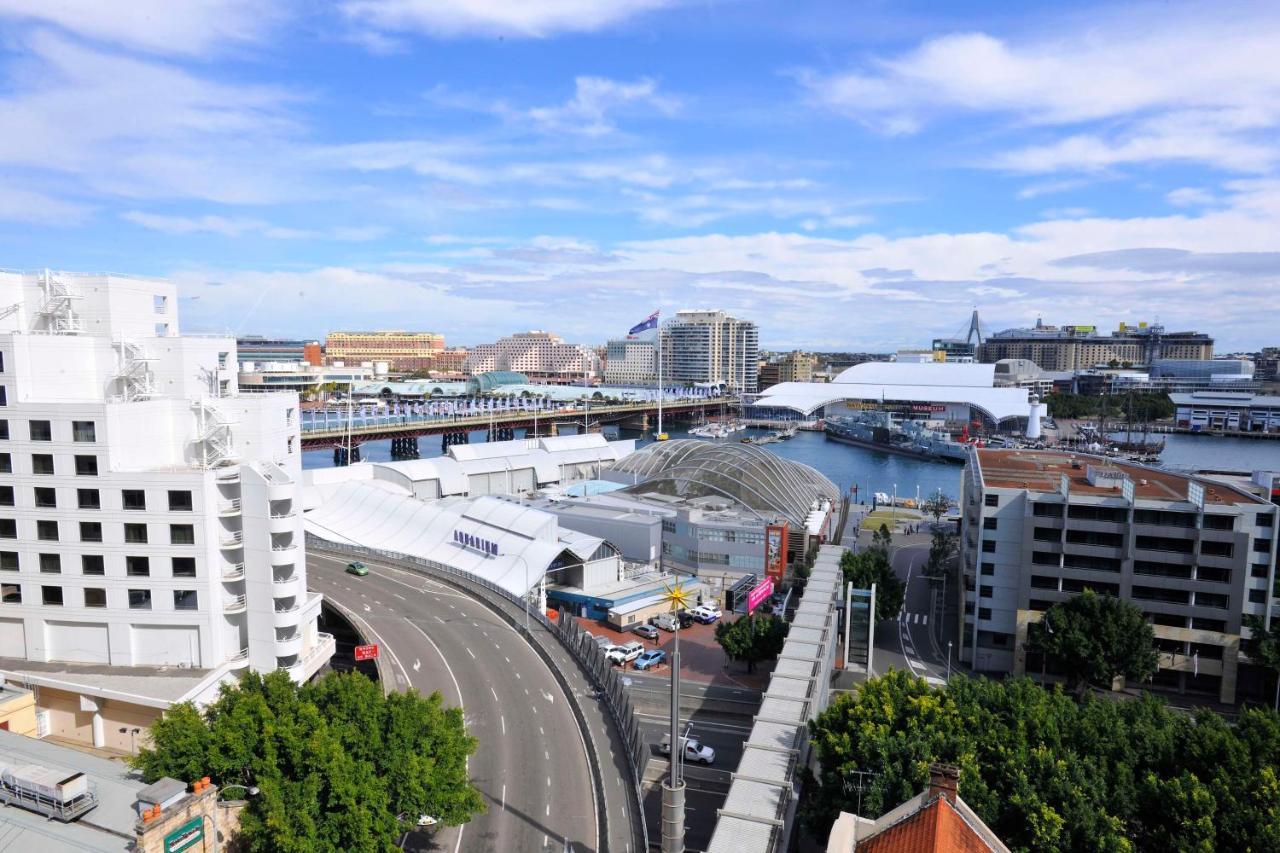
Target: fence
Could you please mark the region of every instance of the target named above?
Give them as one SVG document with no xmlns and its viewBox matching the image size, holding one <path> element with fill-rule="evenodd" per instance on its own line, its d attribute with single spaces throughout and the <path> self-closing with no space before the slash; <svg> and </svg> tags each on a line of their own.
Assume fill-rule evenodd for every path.
<svg viewBox="0 0 1280 853">
<path fill-rule="evenodd" d="M 562 613 L 560 620 L 552 621 L 537 609 L 529 610 L 529 618 L 555 637 L 582 668 L 605 703 L 610 718 L 624 743 L 632 780 L 633 810 L 636 816 L 633 831 L 637 850 L 648 850 L 648 838 L 641 784 L 647 749 L 629 697 L 617 675 L 594 642 L 570 615 Z M 509 612 L 502 603 L 524 610 L 526 600 L 483 578 L 440 563 L 396 552 L 330 542 L 307 532 L 306 545 L 308 549 L 365 558 L 376 556 L 446 582 L 476 596 L 519 631 L 523 630 L 522 615 Z M 604 785 L 600 755 L 587 723 L 585 714 L 564 674 L 535 632 L 530 631 L 528 638 L 532 648 L 542 657 L 562 687 L 586 743 L 597 790 L 596 805 L 603 836 L 608 839 L 608 815 L 604 806 Z"/>
</svg>

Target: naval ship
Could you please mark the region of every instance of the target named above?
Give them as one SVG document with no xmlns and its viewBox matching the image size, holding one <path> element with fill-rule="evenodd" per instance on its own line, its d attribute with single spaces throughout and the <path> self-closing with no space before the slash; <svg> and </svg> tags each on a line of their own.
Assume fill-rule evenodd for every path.
<svg viewBox="0 0 1280 853">
<path fill-rule="evenodd" d="M 920 458 L 965 464 L 969 445 L 953 440 L 947 432 L 930 428 L 920 421 L 910 420 L 896 420 L 891 413 L 880 411 L 868 411 L 851 416 L 826 418 L 824 431 L 828 439 L 861 447 Z"/>
</svg>

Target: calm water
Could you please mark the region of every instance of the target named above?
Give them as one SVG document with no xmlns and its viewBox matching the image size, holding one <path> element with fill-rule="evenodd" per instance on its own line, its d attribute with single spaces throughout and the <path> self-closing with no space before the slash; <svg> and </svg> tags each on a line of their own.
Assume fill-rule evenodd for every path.
<svg viewBox="0 0 1280 853">
<path fill-rule="evenodd" d="M 763 447 L 784 458 L 807 464 L 817 469 L 844 490 L 857 486 L 859 499 L 868 501 L 876 490 L 892 494 L 896 483 L 899 497 L 928 496 L 938 490 L 954 498 L 959 494 L 962 466 L 883 453 L 828 441 L 821 433 L 801 431 L 789 441 L 771 443 Z M 1250 471 L 1259 469 L 1280 470 L 1280 441 L 1170 435 L 1161 458 L 1164 467 L 1181 470 L 1205 469 Z M 390 461 L 390 442 L 368 442 L 361 446 L 362 459 L 369 461 Z M 303 452 L 303 468 L 329 467 L 333 464 L 332 449 Z M 423 458 L 442 455 L 441 437 L 420 438 L 419 447 Z M 722 441 L 736 442 L 745 435 L 763 434 L 765 431 L 749 430 Z M 471 433 L 473 444 L 484 441 L 484 430 Z M 672 438 L 688 437 L 683 430 L 673 429 L 668 432 Z M 623 437 L 640 438 L 638 433 L 623 431 Z M 517 429 L 517 437 L 523 437 L 523 431 Z"/>
</svg>

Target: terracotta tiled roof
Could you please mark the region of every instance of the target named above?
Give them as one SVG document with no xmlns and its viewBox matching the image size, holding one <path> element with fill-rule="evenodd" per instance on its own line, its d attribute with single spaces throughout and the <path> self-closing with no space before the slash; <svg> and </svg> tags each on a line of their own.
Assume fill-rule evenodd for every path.
<svg viewBox="0 0 1280 853">
<path fill-rule="evenodd" d="M 991 848 L 960 815 L 945 797 L 938 797 L 918 811 L 892 825 L 873 837 L 858 843 L 857 850 L 861 853 L 990 853 Z"/>
</svg>

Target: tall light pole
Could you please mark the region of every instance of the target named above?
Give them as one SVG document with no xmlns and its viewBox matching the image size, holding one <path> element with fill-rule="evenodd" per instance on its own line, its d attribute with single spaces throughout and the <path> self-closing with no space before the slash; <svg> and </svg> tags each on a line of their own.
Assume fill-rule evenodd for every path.
<svg viewBox="0 0 1280 853">
<path fill-rule="evenodd" d="M 947 663 L 947 671 L 946 680 L 948 684 L 951 673 L 951 663 L 953 642 L 949 639 L 947 645 L 948 650 Z"/>
<path fill-rule="evenodd" d="M 893 499 L 891 513 L 891 525 L 896 528 L 896 514 L 897 492 L 897 484 L 893 483 Z"/>
<path fill-rule="evenodd" d="M 664 598 L 670 605 L 672 613 L 676 615 L 671 666 L 670 729 L 671 765 L 669 777 L 662 787 L 662 853 L 684 853 L 685 784 L 682 777 L 683 746 L 680 735 L 679 687 L 680 677 L 679 623 L 678 614 L 689 602 L 690 594 L 677 581 L 676 585 L 667 588 Z"/>
</svg>

